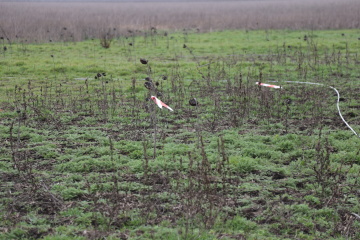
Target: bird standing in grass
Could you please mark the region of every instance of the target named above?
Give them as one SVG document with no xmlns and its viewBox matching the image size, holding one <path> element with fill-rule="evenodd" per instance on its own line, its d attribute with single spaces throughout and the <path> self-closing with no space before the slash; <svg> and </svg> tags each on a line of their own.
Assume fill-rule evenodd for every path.
<svg viewBox="0 0 360 240">
<path fill-rule="evenodd" d="M 147 62 L 149 61 L 143 58 L 140 58 L 140 62 L 145 65 L 145 64 L 149 63 Z"/>
<path fill-rule="evenodd" d="M 145 87 L 150 90 L 154 89 L 154 86 L 152 82 L 150 81 L 146 81 L 144 84 Z"/>
<path fill-rule="evenodd" d="M 192 106 L 197 106 L 198 104 L 198 100 L 197 102 L 196 98 L 193 98 L 189 100 L 189 104 Z"/>
</svg>

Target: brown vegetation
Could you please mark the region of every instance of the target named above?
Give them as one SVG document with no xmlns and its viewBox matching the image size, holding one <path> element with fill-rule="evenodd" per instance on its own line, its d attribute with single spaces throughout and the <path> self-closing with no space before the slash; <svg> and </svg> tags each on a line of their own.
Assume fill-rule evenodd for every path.
<svg viewBox="0 0 360 240">
<path fill-rule="evenodd" d="M 0 2 L 0 35 L 13 41 L 17 38 L 30 41 L 75 41 L 94 38 L 99 38 L 110 31 L 112 35 L 118 36 L 130 30 L 139 31 L 152 29 L 159 30 L 180 30 L 184 28 L 200 31 L 207 31 L 227 29 L 326 29 L 353 28 L 360 28 L 360 2 L 356 0 L 314 0 L 294 1 L 269 0 L 267 1 L 243 1 L 177 2 L 158 2 L 86 3 L 45 3 L 36 2 L 30 3 Z"/>
</svg>

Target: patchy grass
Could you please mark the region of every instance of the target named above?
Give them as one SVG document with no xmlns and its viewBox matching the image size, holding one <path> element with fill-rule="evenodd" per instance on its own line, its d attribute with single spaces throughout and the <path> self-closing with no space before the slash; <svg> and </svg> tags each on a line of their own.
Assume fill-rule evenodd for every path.
<svg viewBox="0 0 360 240">
<path fill-rule="evenodd" d="M 356 31 L 279 31 L 225 31 L 202 34 L 196 33 L 178 33 L 165 36 L 158 34 L 148 39 L 141 37 L 113 39 L 110 48 L 102 48 L 97 40 L 74 43 L 27 44 L 25 48 L 14 43 L 5 55 L 1 55 L 0 126 L 0 169 L 1 185 L 0 218 L 1 238 L 48 239 L 179 239 L 358 239 L 360 223 L 356 216 L 360 211 L 358 186 L 360 167 L 359 138 L 346 127 L 337 114 L 335 94 L 328 86 L 335 86 L 341 93 L 340 108 L 346 120 L 358 133 L 360 124 L 359 101 L 359 43 Z M 160 110 L 148 97 L 156 95 L 176 111 Z M 255 81 L 270 82 L 276 80 L 283 89 L 260 88 Z M 326 86 L 291 84 L 288 80 L 322 83 Z M 145 78 L 151 78 L 155 87 L 148 89 L 144 87 Z M 190 107 L 189 100 L 195 97 L 200 104 Z M 149 60 L 148 64 L 139 63 L 140 57 Z"/>
</svg>

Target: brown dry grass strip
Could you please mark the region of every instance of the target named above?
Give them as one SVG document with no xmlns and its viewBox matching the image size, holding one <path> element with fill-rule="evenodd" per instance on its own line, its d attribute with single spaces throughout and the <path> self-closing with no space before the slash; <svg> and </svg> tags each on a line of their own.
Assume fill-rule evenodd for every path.
<svg viewBox="0 0 360 240">
<path fill-rule="evenodd" d="M 360 28 L 360 0 L 320 0 L 316 1 L 310 0 L 298 1 L 268 0 L 266 1 L 225 1 L 193 2 L 119 2 L 88 3 L 34 2 L 30 3 L 0 2 L 0 36 L 5 35 L 14 42 L 16 37 L 30 41 L 47 41 L 51 39 L 55 41 L 64 40 L 73 40 L 77 41 L 92 38 L 96 38 L 109 31 L 114 31 L 114 35 L 120 35 L 129 30 L 148 30 L 152 27 L 165 30 L 197 29 L 204 32 L 213 30 L 236 29 L 327 29 Z"/>
</svg>

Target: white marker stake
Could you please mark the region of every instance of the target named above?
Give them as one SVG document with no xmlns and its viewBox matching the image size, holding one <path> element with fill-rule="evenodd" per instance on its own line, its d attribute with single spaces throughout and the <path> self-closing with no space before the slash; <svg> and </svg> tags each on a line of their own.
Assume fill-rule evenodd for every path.
<svg viewBox="0 0 360 240">
<path fill-rule="evenodd" d="M 262 86 L 274 88 L 283 88 L 281 86 L 268 84 L 256 82 L 257 85 Z"/>
<path fill-rule="evenodd" d="M 170 110 L 171 111 L 173 111 L 173 109 L 164 103 L 160 100 L 154 96 L 151 96 L 151 98 L 158 106 L 158 107 L 162 109 L 162 107 L 164 107 Z"/>
</svg>

